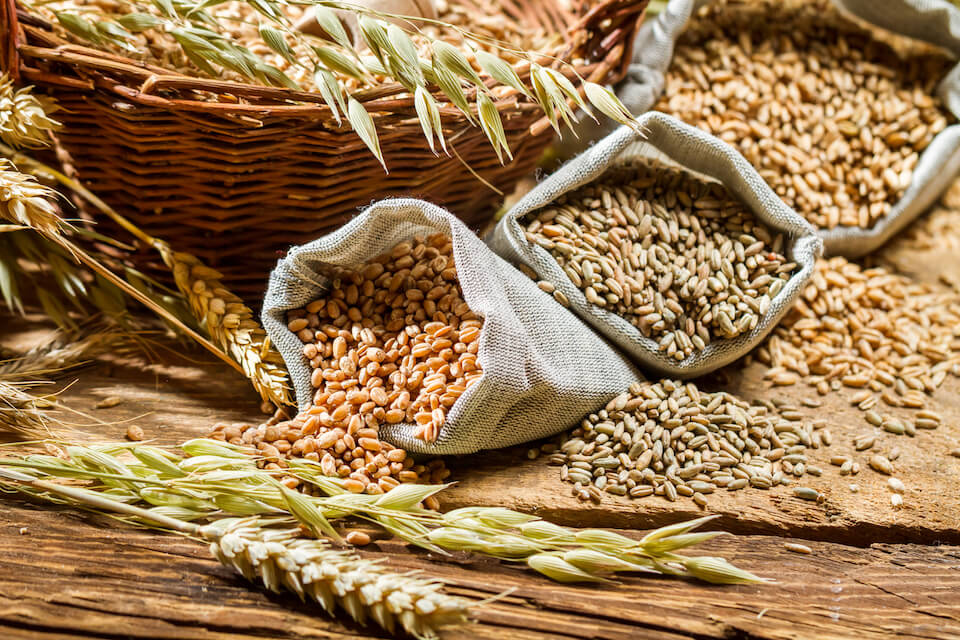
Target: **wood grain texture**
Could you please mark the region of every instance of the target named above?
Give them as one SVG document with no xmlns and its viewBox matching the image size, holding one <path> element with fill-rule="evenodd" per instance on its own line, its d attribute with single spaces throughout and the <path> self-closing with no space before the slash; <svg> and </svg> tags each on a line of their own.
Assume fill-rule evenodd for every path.
<svg viewBox="0 0 960 640">
<path fill-rule="evenodd" d="M 827 461 L 831 454 L 852 453 L 852 435 L 871 429 L 842 396 L 829 395 L 820 409 L 802 409 L 809 417 L 827 419 L 835 445 L 810 453 L 825 475 L 801 481 L 827 496 L 822 505 L 795 499 L 788 488 L 709 495 L 708 512 L 721 514 L 718 527 L 750 535 L 719 540 L 705 548 L 761 575 L 776 578 L 776 584 L 746 587 L 713 587 L 693 582 L 653 578 L 629 578 L 619 584 L 574 587 L 558 585 L 493 561 L 462 556 L 442 558 L 411 551 L 397 542 L 378 541 L 369 553 L 400 569 L 416 569 L 449 582 L 451 591 L 479 599 L 513 589 L 510 594 L 476 611 L 476 624 L 444 633 L 444 638 L 624 638 L 709 639 L 959 638 L 960 630 L 960 460 L 945 454 L 960 443 L 960 383 L 950 379 L 929 404 L 946 417 L 941 428 L 909 437 L 880 433 L 878 449 L 901 448 L 895 474 L 908 486 L 903 509 L 891 508 L 885 477 L 865 469 L 858 476 L 842 478 Z M 0 639 L 118 638 L 223 640 L 381 637 L 376 630 L 325 617 L 317 608 L 252 587 L 212 560 L 202 546 L 182 538 L 116 526 L 115 522 L 67 510 L 53 510 L 7 496 L 0 500 Z M 121 440 L 130 421 L 142 426 L 148 438 L 167 445 L 204 435 L 216 421 L 261 421 L 257 400 L 239 374 L 200 355 L 170 344 L 159 352 L 164 363 L 108 357 L 64 379 L 61 418 L 76 427 L 70 438 L 81 440 Z M 544 459 L 528 460 L 522 447 L 447 460 L 459 484 L 443 495 L 444 506 L 500 505 L 535 513 L 566 524 L 639 530 L 701 514 L 692 502 L 606 497 L 601 505 L 580 503 Z M 898 242 L 876 258 L 929 283 L 960 282 L 956 248 Z M 701 383 L 706 388 L 722 388 L 747 398 L 778 397 L 796 402 L 817 396 L 804 386 L 768 389 L 759 365 L 731 367 Z M 0 345 L 22 348 L 49 339 L 51 329 L 36 318 L 0 320 Z M 815 553 L 800 556 L 782 548 L 785 540 L 801 538 Z M 125 399 L 116 408 L 96 409 L 96 403 L 112 395 Z M 960 248 L 960 209 L 954 213 Z M 856 454 L 863 467 L 867 456 Z"/>
<path fill-rule="evenodd" d="M 960 542 L 960 494 L 943 489 L 960 485 L 960 460 L 947 454 L 960 440 L 960 382 L 952 378 L 936 393 L 930 406 L 944 415 L 944 425 L 934 431 L 919 431 L 917 437 L 895 436 L 866 424 L 860 411 L 835 394 L 822 398 L 825 406 L 815 409 L 800 408 L 811 419 L 826 418 L 834 438 L 832 446 L 806 452 L 810 461 L 823 469 L 823 477 L 805 476 L 792 485 L 768 490 L 718 491 L 708 496 L 707 512 L 721 514 L 720 526 L 736 532 L 786 535 L 864 545 L 874 542 Z M 445 506 L 452 508 L 480 502 L 530 511 L 569 525 L 596 525 L 626 528 L 658 526 L 704 513 L 691 500 L 681 498 L 673 503 L 655 495 L 640 500 L 605 495 L 602 504 L 583 503 L 571 494 L 572 485 L 560 483 L 558 467 L 549 467 L 545 459 L 527 460 L 525 447 L 472 456 L 467 464 L 449 463 L 460 483 L 440 496 Z M 762 381 L 763 366 L 753 365 L 743 368 L 732 368 L 713 378 L 712 385 L 745 398 L 769 397 L 773 393 L 799 403 L 800 398 L 817 398 L 816 392 L 805 387 L 770 389 Z M 867 468 L 868 453 L 887 451 L 896 446 L 903 452 L 894 463 L 895 473 L 908 486 L 902 509 L 891 507 L 886 477 Z M 857 475 L 843 477 L 828 459 L 838 454 L 851 454 L 864 469 Z M 820 504 L 795 498 L 792 493 L 794 485 L 815 488 L 827 498 Z M 868 432 L 877 434 L 877 443 L 871 452 L 854 452 L 853 436 Z M 892 415 L 909 415 L 901 410 L 885 410 Z M 858 485 L 858 492 L 850 491 L 850 484 Z"/>
<path fill-rule="evenodd" d="M 550 583 L 520 569 L 458 557 L 447 559 L 411 551 L 396 542 L 375 543 L 366 555 L 382 558 L 397 569 L 416 569 L 449 582 L 453 592 L 477 599 L 512 590 L 505 598 L 476 610 L 476 624 L 446 632 L 443 638 L 665 638 L 669 640 L 741 637 L 779 638 L 882 638 L 894 634 L 907 638 L 947 638 L 960 636 L 960 546 L 876 545 L 861 549 L 830 543 L 810 542 L 814 555 L 800 555 L 784 550 L 781 537 L 724 538 L 703 548 L 705 553 L 720 554 L 778 582 L 771 585 L 719 587 L 672 579 L 631 577 L 616 585 L 566 586 Z M 293 596 L 270 594 L 252 587 L 210 558 L 204 546 L 180 537 L 113 526 L 97 517 L 45 510 L 9 499 L 0 506 L 0 638 L 59 638 L 66 637 L 234 640 L 253 638 L 340 638 L 381 637 L 372 629 L 329 620 L 316 608 L 299 603 Z"/>
</svg>

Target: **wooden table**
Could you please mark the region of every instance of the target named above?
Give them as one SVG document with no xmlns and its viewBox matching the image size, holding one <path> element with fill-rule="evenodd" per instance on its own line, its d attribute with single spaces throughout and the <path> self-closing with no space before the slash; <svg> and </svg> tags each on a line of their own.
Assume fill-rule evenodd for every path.
<svg viewBox="0 0 960 640">
<path fill-rule="evenodd" d="M 466 556 L 435 557 L 383 539 L 363 551 L 401 569 L 416 569 L 449 582 L 449 591 L 479 599 L 511 589 L 510 595 L 475 611 L 475 624 L 443 633 L 445 638 L 757 638 L 761 639 L 852 638 L 960 638 L 960 460 L 945 454 L 960 443 L 960 381 L 950 380 L 931 402 L 946 417 L 943 427 L 915 438 L 888 436 L 904 452 L 895 467 L 907 487 L 903 509 L 892 509 L 884 477 L 867 470 L 853 478 L 840 476 L 826 461 L 831 454 L 852 452 L 851 436 L 863 428 L 862 416 L 839 396 L 828 396 L 823 407 L 806 412 L 829 421 L 836 443 L 811 454 L 825 470 L 823 477 L 803 480 L 827 496 L 822 505 L 797 500 L 787 488 L 710 495 L 709 511 L 720 514 L 719 526 L 745 535 L 722 538 L 702 548 L 777 582 L 758 586 L 718 587 L 676 579 L 633 577 L 603 586 L 562 586 L 498 562 Z M 317 607 L 301 604 L 292 596 L 276 596 L 250 585 L 213 561 L 204 547 L 179 537 L 123 527 L 105 518 L 32 504 L 12 495 L 0 499 L 0 638 L 210 639 L 381 637 L 378 630 L 327 618 Z M 108 359 L 80 372 L 61 400 L 74 412 L 61 415 L 78 425 L 77 439 L 120 439 L 131 420 L 158 442 L 172 444 L 204 434 L 215 421 L 261 420 L 256 400 L 238 374 L 194 351 L 194 363 L 166 351 L 163 364 Z M 544 459 L 528 460 L 523 447 L 448 460 L 458 484 L 443 497 L 444 506 L 500 505 L 535 513 L 564 524 L 616 527 L 635 537 L 641 530 L 703 513 L 688 499 L 671 504 L 656 496 L 636 501 L 609 496 L 599 505 L 578 502 Z M 929 282 L 960 282 L 958 248 L 940 238 L 937 246 L 920 249 L 902 242 L 877 257 Z M 770 390 L 763 382 L 761 366 L 733 367 L 705 382 L 751 398 L 778 396 L 797 401 L 814 393 L 805 387 Z M 49 328 L 33 318 L 26 321 L 4 318 L 0 344 L 22 346 L 49 337 Z M 935 222 L 954 225 L 960 247 L 960 210 L 943 210 Z M 799 539 L 813 549 L 812 556 L 789 552 L 782 543 Z M 99 399 L 117 395 L 126 400 L 112 409 L 94 409 Z M 944 201 L 952 205 L 960 201 L 959 186 Z"/>
</svg>

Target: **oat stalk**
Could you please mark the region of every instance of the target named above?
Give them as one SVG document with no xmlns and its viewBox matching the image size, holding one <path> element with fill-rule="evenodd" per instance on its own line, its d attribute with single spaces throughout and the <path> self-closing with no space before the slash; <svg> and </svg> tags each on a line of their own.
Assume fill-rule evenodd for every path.
<svg viewBox="0 0 960 640">
<path fill-rule="evenodd" d="M 527 514 L 501 508 L 472 507 L 441 514 L 422 508 L 422 501 L 444 489 L 443 485 L 402 484 L 383 495 L 354 494 L 343 489 L 340 479 L 323 476 L 319 465 L 307 460 L 289 460 L 290 468 L 284 471 L 322 495 L 312 496 L 286 488 L 274 472 L 258 469 L 255 458 L 239 447 L 211 440 L 199 439 L 183 443 L 184 457 L 156 447 L 119 445 L 69 446 L 66 460 L 49 455 L 0 459 L 0 468 L 28 469 L 35 474 L 91 481 L 88 490 L 107 491 L 128 503 L 145 502 L 157 509 L 177 509 L 184 519 L 198 520 L 222 515 L 271 517 L 302 526 L 317 534 L 334 535 L 330 521 L 354 516 L 378 524 L 396 537 L 434 552 L 467 551 L 522 564 L 554 580 L 563 582 L 602 581 L 619 572 L 641 572 L 693 577 L 716 583 L 749 583 L 763 580 L 719 558 L 684 556 L 676 551 L 723 534 L 719 532 L 691 533 L 713 518 L 707 517 L 659 529 L 638 541 L 607 530 L 565 528 Z"/>
<path fill-rule="evenodd" d="M 518 97 L 533 102 L 545 113 L 559 134 L 558 117 L 573 131 L 578 105 L 592 118 L 587 101 L 618 122 L 634 126 L 633 116 L 613 93 L 580 77 L 569 63 L 563 67 L 581 83 L 578 89 L 561 70 L 540 67 L 533 59 L 539 56 L 437 20 L 390 14 L 346 2 L 319 0 L 297 3 L 309 6 L 327 37 L 320 37 L 300 32 L 284 13 L 282 3 L 275 0 L 247 0 L 258 12 L 260 42 L 280 58 L 310 74 L 337 122 L 344 118 L 386 169 L 374 122 L 359 100 L 353 99 L 344 82 L 350 77 L 373 87 L 377 76 L 394 80 L 418 100 L 417 115 L 427 140 L 435 153 L 434 136 L 444 144 L 432 103 L 441 98 L 460 109 L 474 127 L 479 124 L 503 163 L 511 157 L 493 98 L 494 92 L 500 100 Z M 173 40 L 193 66 L 208 76 L 219 77 L 221 69 L 231 71 L 254 83 L 301 90 L 288 75 L 230 36 L 225 19 L 207 11 L 211 3 L 161 0 L 132 0 L 124 4 L 124 13 L 112 13 L 105 9 L 65 7 L 53 12 L 60 25 L 74 36 L 99 47 L 111 46 L 126 52 L 147 55 L 137 47 L 137 33 L 165 34 Z M 523 83 L 513 67 L 496 54 L 476 51 L 473 43 L 482 42 L 526 59 L 529 65 L 529 85 Z M 427 36 L 415 27 L 427 23 L 452 29 L 464 39 L 460 47 Z M 350 12 L 358 17 L 360 43 L 352 43 L 334 10 Z M 410 35 L 426 39 L 429 58 L 423 58 Z M 361 45 L 374 55 L 362 55 Z M 421 90 L 430 88 L 427 98 Z"/>
<path fill-rule="evenodd" d="M 409 574 L 397 573 L 380 564 L 347 551 L 334 550 L 323 540 L 302 538 L 298 528 L 275 528 L 272 521 L 255 518 L 219 518 L 203 525 L 192 523 L 156 510 L 149 510 L 125 502 L 120 498 L 101 492 L 58 484 L 13 469 L 0 469 L 0 477 L 14 487 L 27 493 L 99 511 L 123 514 L 156 527 L 208 541 L 212 555 L 225 566 L 232 567 L 250 581 L 262 581 L 265 587 L 275 592 L 291 591 L 303 600 L 312 599 L 319 603 L 329 615 L 334 615 L 338 605 L 360 624 L 366 624 L 371 620 L 392 634 L 399 628 L 418 638 L 434 638 L 438 628 L 465 622 L 471 601 L 444 593 L 440 582 Z"/>
</svg>

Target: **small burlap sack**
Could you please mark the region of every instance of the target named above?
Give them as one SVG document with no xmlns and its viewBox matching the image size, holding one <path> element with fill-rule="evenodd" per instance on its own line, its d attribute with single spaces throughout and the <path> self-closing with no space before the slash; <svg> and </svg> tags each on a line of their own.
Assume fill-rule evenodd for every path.
<svg viewBox="0 0 960 640">
<path fill-rule="evenodd" d="M 497 254 L 512 262 L 526 264 L 542 279 L 551 283 L 566 296 L 573 311 L 620 347 L 645 369 L 661 375 L 689 378 L 706 374 L 739 358 L 761 341 L 793 303 L 811 276 L 817 256 L 821 253 L 822 245 L 812 226 L 784 203 L 737 151 L 713 136 L 662 113 L 650 112 L 638 118 L 637 122 L 644 135 L 624 126 L 569 162 L 541 183 L 510 210 L 491 233 L 488 242 Z M 763 223 L 788 235 L 787 257 L 798 264 L 798 270 L 771 302 L 769 310 L 754 329 L 735 338 L 711 342 L 706 348 L 678 362 L 660 351 L 656 341 L 646 337 L 623 317 L 588 302 L 582 291 L 573 284 L 553 257 L 543 248 L 529 242 L 519 221 L 525 216 L 601 176 L 609 169 L 637 158 L 652 158 L 672 163 L 696 174 L 719 181 Z"/>
<path fill-rule="evenodd" d="M 428 443 L 415 437 L 413 424 L 381 425 L 381 437 L 411 452 L 430 454 L 462 454 L 514 445 L 559 433 L 603 405 L 642 376 L 635 367 L 604 340 L 512 266 L 497 256 L 456 217 L 435 205 L 414 199 L 394 199 L 377 202 L 336 232 L 291 250 L 271 274 L 262 314 L 263 325 L 288 366 L 301 410 L 309 406 L 313 396 L 310 365 L 303 354 L 301 341 L 287 328 L 286 311 L 301 308 L 321 296 L 330 283 L 325 274 L 333 267 L 357 267 L 413 236 L 443 232 L 452 236 L 454 258 L 464 299 L 472 311 L 485 318 L 477 358 L 483 370 L 482 379 L 467 389 L 450 410 L 436 442 Z"/>
<path fill-rule="evenodd" d="M 869 229 L 847 226 L 819 231 L 827 254 L 859 257 L 877 249 L 933 204 L 960 171 L 960 125 L 952 125 L 943 130 L 923 152 L 913 174 L 911 183 L 901 198 L 886 216 Z M 673 57 L 674 45 L 688 21 L 697 9 L 707 4 L 710 0 L 671 0 L 664 11 L 642 25 L 635 42 L 634 59 L 625 78 L 616 88 L 617 95 L 634 114 L 643 113 L 652 108 L 664 90 L 665 74 Z M 875 26 L 897 34 L 936 45 L 960 59 L 960 10 L 945 0 L 832 0 L 839 8 Z M 939 83 L 938 94 L 951 114 L 960 118 L 960 64 Z"/>
</svg>

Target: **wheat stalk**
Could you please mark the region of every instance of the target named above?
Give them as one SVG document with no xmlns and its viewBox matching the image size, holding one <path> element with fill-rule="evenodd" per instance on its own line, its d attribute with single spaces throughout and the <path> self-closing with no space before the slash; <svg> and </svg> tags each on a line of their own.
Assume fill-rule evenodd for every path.
<svg viewBox="0 0 960 640">
<path fill-rule="evenodd" d="M 242 368 L 207 339 L 185 324 L 169 310 L 115 274 L 94 257 L 60 232 L 69 228 L 57 214 L 49 198 L 56 194 L 51 190 L 38 191 L 34 197 L 22 198 L 22 194 L 31 192 L 13 188 L 8 191 L 0 188 L 0 220 L 7 220 L 33 229 L 61 247 L 75 259 L 171 324 L 232 366 L 243 372 Z M 17 172 L 3 170 L 0 164 L 0 187 L 6 183 L 18 188 L 24 181 L 29 185 L 32 178 Z M 16 156 L 36 166 L 43 167 L 49 174 L 55 174 L 76 188 L 85 190 L 82 186 L 50 168 L 24 156 Z M 0 143 L 0 155 L 13 151 Z M 9 200 L 3 199 L 6 194 L 13 194 Z M 4 206 L 7 201 L 15 203 L 10 206 Z M 0 157 L 0 163 L 6 162 Z"/>
<path fill-rule="evenodd" d="M 48 146 L 50 142 L 50 132 L 60 127 L 60 123 L 50 118 L 48 114 L 53 113 L 57 107 L 53 101 L 45 97 L 34 96 L 28 87 L 15 89 L 12 79 L 4 72 L 0 77 L 0 139 L 11 146 L 19 148 Z"/>
<path fill-rule="evenodd" d="M 268 589 L 278 593 L 284 588 L 294 592 L 302 599 L 310 598 L 320 603 L 326 612 L 333 615 L 337 604 L 361 625 L 371 619 L 392 634 L 399 627 L 417 638 L 436 637 L 435 629 L 465 622 L 470 601 L 442 593 L 442 583 L 407 574 L 396 573 L 377 563 L 348 552 L 332 550 L 324 541 L 299 537 L 299 529 L 272 530 L 246 524 L 231 527 L 210 544 L 213 555 L 225 565 L 232 566 L 250 581 L 260 578 Z"/>
<path fill-rule="evenodd" d="M 11 358 L 0 362 L 0 430 L 31 438 L 49 437 L 46 411 L 56 405 L 54 394 L 34 395 L 34 387 L 48 383 L 69 369 L 85 364 L 92 358 L 108 351 L 115 352 L 132 337 L 113 328 L 97 327 L 84 333 L 76 332 L 62 332 L 54 339 L 43 343 L 20 355 L 10 354 L 4 350 L 1 355 Z"/>
<path fill-rule="evenodd" d="M 58 235 L 65 225 L 62 221 L 53 202 L 56 196 L 56 192 L 40 183 L 32 176 L 22 173 L 14 168 L 6 158 L 0 158 L 0 219 L 25 228 L 32 228 L 48 236 Z"/>
<path fill-rule="evenodd" d="M 50 239 L 50 235 L 65 229 L 57 214 L 53 192 L 26 175 L 11 171 L 6 160 L 0 160 L 0 166 L 5 169 L 0 185 L 7 210 L 0 218 L 19 222 L 0 226 L 0 293 L 10 309 L 23 312 L 19 281 L 23 278 L 29 280 L 44 311 L 61 327 L 77 328 L 71 316 L 71 306 L 82 313 L 90 303 L 99 311 L 121 323 L 126 310 L 121 293 L 102 279 L 89 278 L 78 269 L 71 254 Z M 33 96 L 27 87 L 14 91 L 12 82 L 5 74 L 0 79 L 0 139 L 13 147 L 45 146 L 51 143 L 52 132 L 60 125 L 46 115 L 58 108 L 49 98 Z M 35 265 L 43 276 L 50 276 L 38 284 L 34 275 L 20 268 L 20 259 Z M 147 285 L 146 279 L 129 270 L 128 281 L 145 289 Z M 3 146 L 2 154 L 14 157 L 14 148 Z M 45 235 L 30 234 L 29 229 L 40 229 Z M 59 297 L 54 293 L 57 289 L 64 295 Z M 111 239 L 96 236 L 103 242 Z M 50 174 L 36 172 L 45 178 Z M 72 229 L 76 233 L 90 233 Z"/>
<path fill-rule="evenodd" d="M 391 78 L 415 97 L 418 119 L 433 152 L 435 135 L 446 149 L 440 125 L 436 99 L 428 87 L 439 89 L 439 96 L 459 108 L 473 125 L 479 124 L 503 163 L 512 157 L 493 98 L 515 95 L 535 103 L 546 115 L 559 134 L 559 118 L 572 130 L 576 117 L 572 107 L 579 107 L 592 117 L 586 101 L 619 123 L 636 126 L 631 114 L 613 93 L 578 76 L 579 89 L 559 70 L 539 66 L 530 52 L 513 50 L 508 45 L 437 20 L 381 13 L 358 5 L 331 0 L 315 0 L 309 3 L 328 37 L 324 39 L 297 31 L 277 0 L 248 0 L 258 12 L 260 47 L 264 45 L 282 59 L 313 77 L 319 93 L 339 123 L 342 115 L 386 169 L 374 122 L 359 100 L 352 98 L 344 82 L 349 78 L 367 83 L 376 76 Z M 206 10 L 210 3 L 179 2 L 176 9 L 165 0 L 124 2 L 124 14 L 113 14 L 104 9 L 64 7 L 53 12 L 62 27 L 78 38 L 98 46 L 111 45 L 127 52 L 148 53 L 137 48 L 137 33 L 167 33 L 195 67 L 213 78 L 222 70 L 234 71 L 252 82 L 295 89 L 301 88 L 288 76 L 232 37 L 217 16 Z M 411 36 L 416 32 L 401 25 L 427 23 L 453 29 L 464 39 L 462 48 L 417 32 L 429 51 L 429 59 L 423 59 Z M 528 59 L 530 88 L 522 82 L 513 67 L 495 53 L 476 51 L 471 42 L 482 42 Z M 358 16 L 359 36 L 373 56 L 363 56 L 350 40 L 333 9 L 352 12 Z M 571 64 L 564 65 L 573 75 L 577 75 Z"/>
<path fill-rule="evenodd" d="M 164 241 L 149 236 L 80 184 L 56 170 L 22 154 L 16 154 L 18 161 L 29 169 L 42 172 L 76 193 L 143 242 L 157 250 L 174 275 L 178 288 L 189 303 L 197 320 L 220 345 L 215 345 L 186 325 L 168 309 L 120 278 L 60 233 L 66 227 L 47 198 L 52 198 L 56 193 L 44 187 L 44 199 L 33 203 L 38 207 L 45 205 L 56 223 L 47 223 L 45 227 L 37 226 L 46 220 L 35 215 L 24 216 L 22 220 L 8 217 L 0 205 L 0 219 L 6 218 L 42 232 L 97 273 L 196 341 L 249 378 L 254 387 L 265 401 L 281 406 L 290 404 L 288 379 L 280 355 L 272 348 L 264 331 L 254 319 L 252 311 L 242 303 L 241 299 L 227 290 L 221 281 L 221 274 L 203 265 L 199 259 L 188 254 L 176 252 Z M 28 176 L 10 171 L 11 180 L 33 180 Z M 0 154 L 14 154 L 14 150 L 0 144 Z M 5 176 L 0 171 L 0 181 Z"/>
<path fill-rule="evenodd" d="M 222 274 L 203 264 L 197 257 L 181 252 L 174 252 L 165 242 L 154 240 L 154 246 L 172 272 L 177 286 L 189 303 L 195 317 L 211 338 L 241 366 L 245 374 L 263 399 L 278 407 L 290 405 L 289 380 L 282 358 L 276 350 L 271 348 L 269 338 L 254 317 L 253 312 L 241 299 L 226 288 L 221 279 Z"/>
<path fill-rule="evenodd" d="M 197 520 L 221 515 L 282 517 L 287 524 L 299 524 L 316 534 L 337 536 L 329 521 L 351 516 L 369 520 L 404 540 L 434 552 L 468 551 L 525 565 L 554 580 L 566 582 L 603 580 L 618 572 L 648 572 L 695 577 L 717 583 L 749 583 L 763 580 L 716 557 L 687 557 L 675 552 L 723 534 L 719 532 L 690 533 L 713 518 L 707 517 L 656 530 L 639 541 L 605 530 L 564 528 L 530 515 L 502 508 L 474 507 L 441 514 L 421 508 L 422 501 L 442 490 L 444 486 L 402 484 L 382 495 L 351 494 L 342 488 L 339 479 L 323 476 L 318 465 L 306 460 L 291 460 L 287 472 L 322 495 L 311 496 L 286 488 L 273 473 L 257 468 L 256 460 L 239 447 L 200 438 L 181 444 L 185 457 L 155 447 L 111 445 L 67 447 L 68 461 L 50 456 L 33 456 L 22 459 L 0 459 L 0 467 L 17 467 L 53 477 L 92 481 L 92 491 L 106 490 L 129 503 L 143 501 L 161 508 L 177 508 L 184 517 Z"/>
<path fill-rule="evenodd" d="M 277 406 L 290 405 L 288 380 L 281 356 L 271 347 L 265 332 L 254 319 L 252 311 L 239 298 L 224 287 L 219 273 L 203 265 L 196 257 L 174 251 L 163 241 L 150 237 L 124 218 L 83 186 L 62 173 L 32 158 L 19 154 L 11 147 L 0 144 L 0 155 L 14 158 L 28 169 L 49 176 L 81 197 L 144 242 L 157 250 L 173 273 L 179 289 L 187 300 L 197 320 L 219 344 L 218 348 L 185 324 L 169 309 L 138 288 L 123 280 L 65 237 L 62 233 L 72 229 L 60 218 L 54 203 L 56 192 L 38 183 L 32 176 L 13 170 L 7 159 L 0 158 L 0 219 L 40 232 L 43 236 L 89 267 L 106 281 L 140 302 L 248 377 L 255 388 L 264 400 Z M 42 116 L 45 103 L 29 102 L 30 94 L 22 91 L 16 94 L 21 104 L 6 104 L 0 99 L 0 117 L 13 121 L 18 117 L 33 124 L 32 133 L 57 124 Z M 8 255 L 0 263 L 0 288 L 9 307 L 14 307 L 13 274 Z M 45 308 L 62 326 L 69 323 L 67 314 L 44 290 L 39 289 L 38 294 Z M 17 106 L 28 106 L 28 113 L 19 117 L 13 110 Z M 81 290 L 83 283 L 78 278 L 66 280 Z M 0 86 L 0 98 L 5 86 L 10 91 L 8 81 Z M 55 268 L 60 263 L 50 263 Z"/>
<path fill-rule="evenodd" d="M 260 579 L 270 591 L 290 590 L 302 599 L 312 598 L 333 616 L 337 604 L 362 625 L 371 619 L 392 634 L 398 626 L 417 638 L 435 638 L 437 628 L 465 622 L 470 601 L 443 593 L 441 583 L 409 574 L 399 574 L 376 562 L 366 560 L 350 552 L 333 550 L 322 540 L 302 539 L 297 528 L 274 528 L 275 520 L 219 518 L 203 526 L 175 517 L 176 509 L 145 509 L 125 502 L 122 496 L 57 484 L 13 469 L 0 468 L 0 478 L 11 488 L 58 503 L 64 503 L 109 513 L 119 513 L 160 528 L 208 541 L 212 555 L 223 564 L 236 570 L 251 582 Z"/>
</svg>

